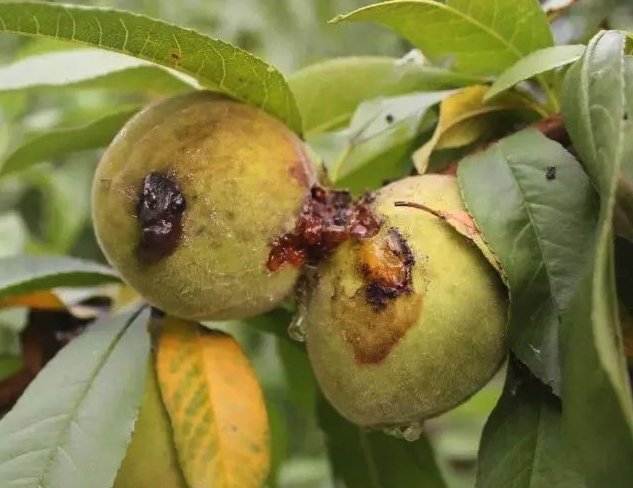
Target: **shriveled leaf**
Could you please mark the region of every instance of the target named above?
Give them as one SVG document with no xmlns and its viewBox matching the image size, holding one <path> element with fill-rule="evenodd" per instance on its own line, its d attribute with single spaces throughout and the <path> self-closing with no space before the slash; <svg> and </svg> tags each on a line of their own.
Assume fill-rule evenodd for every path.
<svg viewBox="0 0 633 488">
<path fill-rule="evenodd" d="M 49 290 L 47 291 L 37 291 L 23 295 L 19 295 L 0 300 L 0 308 L 17 307 L 24 307 L 37 309 L 56 310 L 61 310 L 65 309 L 65 305 L 59 297 L 59 296 Z"/>
<path fill-rule="evenodd" d="M 594 189 L 578 162 L 559 144 L 548 139 L 538 131 L 530 129 L 501 140 L 486 150 L 462 160 L 458 168 L 458 177 L 466 205 L 487 243 L 500 262 L 506 277 L 510 292 L 509 334 L 511 348 L 536 376 L 558 393 L 560 389 L 559 352 L 558 338 L 559 316 L 567 307 L 579 284 L 585 264 L 591 255 L 587 244 L 592 238 L 597 219 L 598 203 Z"/>
<path fill-rule="evenodd" d="M 23 143 L 4 158 L 4 161 L 0 162 L 0 178 L 17 171 L 25 169 L 32 165 L 42 161 L 49 160 L 81 151 L 100 148 L 108 145 L 128 119 L 134 115 L 140 108 L 137 107 L 108 115 L 82 126 L 69 128 L 54 128 L 30 137 Z"/>
<path fill-rule="evenodd" d="M 180 469 L 174 445 L 170 420 L 163 404 L 154 366 L 154 361 L 150 360 L 147 369 L 143 399 L 130 443 L 118 472 L 113 488 L 188 488 Z"/>
<path fill-rule="evenodd" d="M 569 64 L 577 60 L 583 53 L 585 49 L 585 45 L 561 45 L 546 48 L 533 52 L 522 58 L 501 74 L 488 90 L 484 96 L 484 100 L 488 100 L 521 82 L 532 78 L 537 75 Z"/>
<path fill-rule="evenodd" d="M 326 437 L 326 444 L 336 486 L 342 484 L 347 488 L 411 488 L 412 484 L 426 488 L 445 488 L 445 484 L 435 461 L 433 452 L 427 439 L 423 436 L 414 443 L 394 438 L 380 432 L 369 432 L 349 422 L 340 416 L 324 398 L 320 396 L 318 406 L 318 414 L 319 424 Z"/>
<path fill-rule="evenodd" d="M 85 331 L 87 323 L 95 317 L 90 317 L 86 319 L 78 318 L 63 308 L 61 309 L 30 309 L 27 314 L 26 326 L 20 330 L 19 338 L 22 361 L 22 369 L 12 377 L 0 383 L 0 410 L 4 407 L 12 407 L 32 381 L 46 365 L 66 344 Z"/>
<path fill-rule="evenodd" d="M 158 347 L 157 362 L 158 379 L 164 402 L 172 423 L 176 448 L 185 479 L 192 488 L 259 488 L 266 479 L 269 468 L 269 430 L 262 392 L 248 360 L 234 339 L 224 333 L 203 328 L 199 324 L 166 316 Z"/>
<path fill-rule="evenodd" d="M 347 130 L 342 133 L 344 144 L 340 153 L 334 158 L 325 161 L 329 178 L 333 183 L 337 183 L 368 165 L 372 165 L 371 171 L 380 172 L 380 169 L 375 167 L 374 161 L 384 154 L 404 145 L 408 148 L 416 137 L 423 131 L 433 126 L 426 122 L 432 119 L 428 109 L 453 93 L 449 91 L 434 92 L 415 93 L 395 97 L 365 102 L 359 106 Z M 383 174 L 385 179 L 389 175 Z"/>
<path fill-rule="evenodd" d="M 503 394 L 487 422 L 482 436 L 479 453 L 477 484 L 477 488 L 583 488 L 585 485 L 570 459 L 561 437 L 561 401 L 535 378 L 511 362 L 508 370 L 506 382 Z"/>
<path fill-rule="evenodd" d="M 449 0 L 445 3 L 428 0 L 404 1 L 389 1 L 368 6 L 335 18 L 333 22 L 350 21 L 368 21 L 377 22 L 392 28 L 422 50 L 424 54 L 435 63 L 449 65 L 457 71 L 477 75 L 499 74 L 529 53 L 553 45 L 553 39 L 546 16 L 536 0 Z"/>
<path fill-rule="evenodd" d="M 626 108 L 624 70 L 624 36 L 612 31 L 599 33 L 590 42 L 583 57 L 571 67 L 565 81 L 563 103 L 565 121 L 575 148 L 601 196 L 600 220 L 593 236 L 587 240 L 591 254 L 584 269 L 584 278 L 563 318 L 561 333 L 562 372 L 563 428 L 568 447 L 577 457 L 590 487 L 628 487 L 633 479 L 633 399 L 623 351 L 615 281 L 612 224 L 618 180 L 623 161 L 625 141 L 631 137 L 625 130 Z"/>
<path fill-rule="evenodd" d="M 437 149 L 455 148 L 465 146 L 474 142 L 490 130 L 490 115 L 503 111 L 524 108 L 534 108 L 530 101 L 515 94 L 508 94 L 486 103 L 483 98 L 488 87 L 483 85 L 475 85 L 462 90 L 445 99 L 440 105 L 440 113 L 439 120 L 432 138 L 413 154 L 413 158 L 416 169 L 421 175 L 427 171 L 432 152 Z"/>
<path fill-rule="evenodd" d="M 396 201 L 393 205 L 401 207 L 412 207 L 431 214 L 442 220 L 460 234 L 469 239 L 476 245 L 488 261 L 503 278 L 507 281 L 502 269 L 501 265 L 484 240 L 471 215 L 465 211 L 457 211 L 453 212 L 437 210 L 420 203 L 403 201 Z"/>
<path fill-rule="evenodd" d="M 416 91 L 445 89 L 465 86 L 482 81 L 479 77 L 460 74 L 446 69 L 425 64 L 418 52 L 413 51 L 402 58 L 397 58 L 378 56 L 358 56 L 329 59 L 303 68 L 288 78 L 304 121 L 304 130 L 308 133 L 322 132 L 342 127 L 350 120 L 357 107 L 364 101 L 380 97 L 388 97 Z"/>
<path fill-rule="evenodd" d="M 31 384 L 12 411 L 0 421 L 0 485 L 26 488 L 86 486 L 105 488 L 111 487 L 130 438 L 142 396 L 149 342 L 145 329 L 148 313 L 134 312 L 105 319 L 94 324 L 89 331 L 79 337 L 58 354 Z"/>
<path fill-rule="evenodd" d="M 227 94 L 264 110 L 286 122 L 288 126 L 297 132 L 301 132 L 301 118 L 292 94 L 283 76 L 278 70 L 245 51 L 225 42 L 164 22 L 130 12 L 44 2 L 23 2 L 9 1 L 0 3 L 0 31 L 20 34 L 51 37 L 92 46 L 129 55 L 180 71 L 194 78 L 204 86 Z"/>
<path fill-rule="evenodd" d="M 96 89 L 120 92 L 154 93 L 167 95 L 195 88 L 195 83 L 178 73 L 155 65 L 151 63 L 116 53 L 92 48 L 84 48 L 49 53 L 28 57 L 11 64 L 0 67 L 0 93 L 9 92 L 14 97 L 17 91 L 49 90 L 57 92 L 61 90 Z"/>
<path fill-rule="evenodd" d="M 5 300 L 9 298 L 57 287 L 74 287 L 89 286 L 119 281 L 118 274 L 110 268 L 87 261 L 74 258 L 57 256 L 34 256 L 20 255 L 0 259 L 0 300 Z"/>
</svg>

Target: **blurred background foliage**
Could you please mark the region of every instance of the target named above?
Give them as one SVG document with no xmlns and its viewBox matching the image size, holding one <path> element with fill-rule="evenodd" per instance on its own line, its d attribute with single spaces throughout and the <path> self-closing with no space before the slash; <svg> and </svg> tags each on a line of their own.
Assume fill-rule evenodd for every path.
<svg viewBox="0 0 633 488">
<path fill-rule="evenodd" d="M 329 25 L 326 21 L 338 14 L 372 2 L 365 0 L 84 0 L 78 3 L 136 11 L 182 25 L 234 43 L 258 55 L 288 74 L 314 62 L 336 56 L 370 54 L 401 56 L 409 52 L 410 46 L 389 30 L 366 24 Z M 55 160 L 43 161 L 24 171 L 0 177 L 0 256 L 24 253 L 65 254 L 104 261 L 92 234 L 89 195 L 93 172 L 99 158 L 99 151 L 85 151 Z M 266 392 L 275 442 L 274 455 L 277 460 L 285 459 L 278 474 L 278 486 L 296 488 L 332 487 L 322 436 L 318 427 L 315 412 L 317 390 L 304 356 L 294 345 L 258 332 L 247 323 L 231 323 L 212 326 L 229 329 L 241 341 L 252 360 Z M 121 94 L 113 87 L 93 89 L 0 92 L 0 169 L 5 156 L 24 141 L 50 131 L 84 125 L 100 117 L 151 102 L 156 94 Z M 462 407 L 429 423 L 426 428 L 451 486 L 456 488 L 472 486 L 479 438 L 484 422 L 494 405 L 502 387 L 501 377 L 497 377 L 490 385 Z M 558 44 L 584 41 L 600 27 L 629 28 L 633 25 L 633 7 L 630 0 L 581 0 L 553 21 Z M 27 321 L 27 311 L 19 308 L 0 311 L 0 381 L 20 367 L 20 332 Z M 0 64 L 6 64 L 31 56 L 74 47 L 58 42 L 7 35 L 0 37 Z M 567 4 L 570 0 L 549 0 L 541 2 L 554 9 Z M 284 321 L 272 325 L 283 329 Z"/>
</svg>

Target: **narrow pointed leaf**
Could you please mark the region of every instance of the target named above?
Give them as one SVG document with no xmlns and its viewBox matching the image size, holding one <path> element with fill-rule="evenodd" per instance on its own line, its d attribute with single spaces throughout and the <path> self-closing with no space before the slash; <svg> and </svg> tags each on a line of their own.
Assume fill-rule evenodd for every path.
<svg viewBox="0 0 633 488">
<path fill-rule="evenodd" d="M 149 343 L 145 329 L 148 313 L 133 312 L 98 321 L 87 331 L 60 352 L 34 380 L 11 412 L 0 421 L 0 486 L 27 488 L 61 488 L 85 486 L 96 488 L 111 488 L 130 439 L 142 397 Z"/>
<path fill-rule="evenodd" d="M 131 57 L 95 48 L 82 48 L 31 56 L 7 65 L 0 67 L 0 93 L 35 90 L 50 90 L 55 92 L 80 89 L 97 89 L 121 92 L 155 93 L 167 95 L 195 88 L 195 83 L 174 71 Z"/>
<path fill-rule="evenodd" d="M 558 338 L 559 316 L 567 307 L 579 284 L 585 264 L 591 255 L 589 246 L 597 220 L 598 202 L 594 189 L 578 162 L 561 146 L 534 130 L 526 130 L 502 140 L 488 149 L 462 160 L 459 165 L 458 177 L 466 205 L 487 243 L 501 264 L 510 290 L 509 336 L 511 348 L 536 376 L 558 393 L 560 389 L 559 352 Z"/>
<path fill-rule="evenodd" d="M 56 256 L 34 256 L 20 255 L 0 259 L 0 300 L 56 287 L 81 287 L 119 281 L 118 274 L 110 268 L 87 261 L 75 258 Z"/>
<path fill-rule="evenodd" d="M 193 322 L 166 317 L 158 348 L 157 361 L 158 378 L 163 399 L 171 420 L 176 448 L 185 479 L 192 488 L 260 488 L 267 477 L 269 466 L 269 431 L 263 394 L 248 360 L 234 339 L 223 333 L 206 329 Z"/>
<path fill-rule="evenodd" d="M 600 32 L 590 42 L 583 57 L 572 66 L 566 77 L 563 101 L 563 114 L 575 148 L 601 196 L 600 220 L 592 238 L 588 242 L 592 253 L 584 269 L 585 275 L 564 317 L 561 331 L 563 428 L 568 447 L 577 457 L 590 487 L 624 488 L 630 486 L 633 475 L 633 400 L 624 354 L 619 320 L 615 279 L 612 225 L 619 174 L 622 168 L 625 144 L 631 136 L 627 131 L 624 68 L 624 37 L 620 32 Z"/>
<path fill-rule="evenodd" d="M 0 178 L 16 171 L 23 170 L 36 163 L 64 156 L 81 151 L 100 148 L 108 145 L 124 124 L 137 112 L 139 108 L 134 108 L 111 114 L 79 127 L 52 129 L 37 135 L 31 136 L 22 144 L 11 152 L 0 164 Z"/>
<path fill-rule="evenodd" d="M 577 60 L 583 53 L 585 49 L 585 45 L 560 45 L 546 48 L 533 52 L 522 58 L 501 74 L 485 94 L 484 100 L 487 100 L 497 95 L 519 83 L 547 71 L 567 65 Z"/>
<path fill-rule="evenodd" d="M 0 3 L 0 32 L 50 37 L 96 47 L 129 55 L 167 67 L 175 69 L 196 79 L 204 86 L 227 94 L 248 103 L 261 108 L 280 119 L 297 132 L 301 132 L 301 119 L 292 94 L 283 76 L 278 70 L 245 51 L 225 42 L 165 22 L 129 12 L 46 2 L 23 2 L 9 1 Z"/>
<path fill-rule="evenodd" d="M 459 72 L 477 75 L 499 74 L 528 53 L 553 45 L 553 40 L 545 14 L 536 0 L 449 0 L 445 3 L 429 0 L 388 1 L 364 7 L 348 14 L 337 17 L 333 22 L 350 21 L 372 21 L 391 27 L 421 50 L 433 63 L 444 63 Z"/>
</svg>

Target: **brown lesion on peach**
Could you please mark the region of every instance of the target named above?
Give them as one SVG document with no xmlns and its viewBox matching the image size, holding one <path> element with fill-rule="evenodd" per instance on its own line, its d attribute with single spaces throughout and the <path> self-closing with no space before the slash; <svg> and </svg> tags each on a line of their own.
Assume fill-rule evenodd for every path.
<svg viewBox="0 0 633 488">
<path fill-rule="evenodd" d="M 365 293 L 361 292 L 345 300 L 333 300 L 333 316 L 338 323 L 345 324 L 341 332 L 345 341 L 353 349 L 355 360 L 358 364 L 369 365 L 378 364 L 385 360 L 394 348 L 402 339 L 410 328 L 416 324 L 419 318 L 423 304 L 423 295 L 416 293 L 402 296 L 389 302 L 379 311 L 371 310 L 369 314 L 361 312 L 367 310 Z M 356 304 L 350 307 L 346 300 L 352 300 Z"/>
<path fill-rule="evenodd" d="M 415 258 L 405 239 L 395 228 L 391 228 L 384 239 L 373 239 L 364 241 L 360 246 L 358 254 L 358 268 L 365 282 L 364 288 L 366 301 L 372 305 L 377 311 L 386 307 L 389 301 L 413 292 L 412 283 L 412 268 L 415 263 Z"/>
<path fill-rule="evenodd" d="M 422 294 L 414 292 L 411 273 L 415 262 L 414 256 L 405 239 L 397 230 L 392 228 L 387 233 L 385 237 L 366 240 L 359 243 L 356 268 L 363 279 L 363 286 L 350 298 L 333 300 L 333 313 L 337 322 L 345 324 L 342 333 L 344 340 L 353 348 L 356 362 L 360 364 L 377 364 L 384 360 L 412 326 L 416 324 L 421 312 L 423 298 Z M 346 300 L 351 300 L 356 303 L 350 307 Z"/>
</svg>

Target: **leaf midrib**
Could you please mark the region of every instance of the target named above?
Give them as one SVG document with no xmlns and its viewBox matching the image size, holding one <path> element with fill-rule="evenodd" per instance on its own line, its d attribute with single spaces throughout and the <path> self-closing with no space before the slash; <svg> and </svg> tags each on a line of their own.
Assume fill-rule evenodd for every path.
<svg viewBox="0 0 633 488">
<path fill-rule="evenodd" d="M 79 397 L 74 403 L 69 412 L 65 415 L 67 419 L 63 424 L 62 428 L 52 444 L 53 447 L 47 448 L 50 452 L 46 463 L 37 479 L 37 488 L 44 488 L 44 483 L 46 476 L 50 471 L 54 462 L 54 454 L 61 445 L 62 440 L 67 436 L 71 423 L 76 422 L 75 416 L 80 406 L 93 386 L 93 382 L 104 366 L 110 356 L 130 326 L 142 312 L 143 308 L 141 308 L 130 316 L 126 324 L 116 335 L 114 339 L 107 347 L 102 357 L 97 364 L 97 366 L 87 379 L 86 385 Z"/>
<path fill-rule="evenodd" d="M 501 146 L 503 144 L 498 144 L 498 149 L 504 159 L 518 191 L 521 196 L 523 205 L 531 226 L 532 231 L 537 241 L 540 254 L 546 273 L 548 284 L 549 293 L 556 306 L 557 310 L 561 311 L 560 303 L 554 291 L 552 273 L 546 257 L 542 241 L 544 240 L 541 236 L 525 193 L 523 188 L 516 174 L 510 159 L 504 152 Z"/>
<path fill-rule="evenodd" d="M 426 0 L 403 2 L 397 0 L 381 4 L 381 5 L 392 4 L 402 4 L 407 3 L 411 5 L 420 4 L 426 5 L 441 10 L 451 13 L 463 19 L 487 34 L 494 39 L 500 44 L 511 51 L 517 59 L 522 58 L 524 54 L 515 46 L 504 39 L 501 35 L 491 28 L 473 17 L 466 14 L 452 7 L 445 4 Z M 355 12 L 350 13 L 341 20 L 345 20 L 350 17 L 365 10 L 368 11 L 378 7 L 374 6 L 367 6 L 369 7 L 362 8 Z"/>
</svg>

